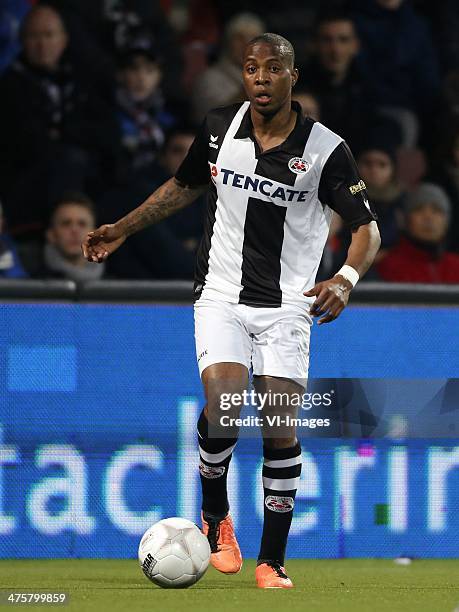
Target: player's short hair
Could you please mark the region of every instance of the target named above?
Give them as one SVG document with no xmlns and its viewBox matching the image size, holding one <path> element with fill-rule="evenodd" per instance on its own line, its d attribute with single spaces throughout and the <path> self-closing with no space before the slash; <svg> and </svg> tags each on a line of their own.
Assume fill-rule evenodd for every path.
<svg viewBox="0 0 459 612">
<path fill-rule="evenodd" d="M 76 191 L 69 191 L 64 192 L 55 202 L 49 216 L 48 226 L 52 226 L 57 212 L 62 206 L 70 204 L 77 205 L 82 207 L 89 211 L 95 220 L 97 216 L 97 213 L 95 205 L 92 199 L 84 193 Z"/>
<path fill-rule="evenodd" d="M 287 39 L 280 35 L 273 33 L 264 33 L 250 40 L 248 47 L 257 43 L 265 43 L 277 48 L 281 56 L 286 59 L 289 64 L 294 68 L 295 62 L 295 55 L 293 45 Z"/>
</svg>

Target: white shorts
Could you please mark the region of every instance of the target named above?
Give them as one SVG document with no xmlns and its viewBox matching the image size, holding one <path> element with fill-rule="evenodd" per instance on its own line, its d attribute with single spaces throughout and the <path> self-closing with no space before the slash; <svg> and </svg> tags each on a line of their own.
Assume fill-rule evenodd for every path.
<svg viewBox="0 0 459 612">
<path fill-rule="evenodd" d="M 310 330 L 312 322 L 309 312 L 300 306 L 286 305 L 276 308 L 260 308 L 202 298 L 194 304 L 196 351 L 200 376 L 208 366 L 222 362 L 235 362 L 246 366 L 249 371 L 252 367 L 253 375 L 265 375 L 293 379 L 304 386 L 308 375 Z"/>
</svg>

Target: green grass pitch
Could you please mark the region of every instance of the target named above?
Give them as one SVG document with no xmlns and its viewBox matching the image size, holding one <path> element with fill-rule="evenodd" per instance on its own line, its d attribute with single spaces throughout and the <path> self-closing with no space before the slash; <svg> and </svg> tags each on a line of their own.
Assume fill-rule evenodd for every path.
<svg viewBox="0 0 459 612">
<path fill-rule="evenodd" d="M 256 588 L 254 580 L 254 560 L 246 560 L 242 572 L 234 576 L 225 576 L 210 568 L 199 583 L 186 590 L 167 590 L 156 587 L 145 578 L 135 560 L 113 560 L 61 559 L 57 560 L 0 560 L 0 588 L 28 592 L 32 591 L 69 592 L 70 604 L 63 606 L 52 605 L 51 608 L 79 612 L 102 611 L 221 612 L 264 612 L 273 609 L 289 612 L 305 611 L 312 612 L 397 612 L 452 612 L 459 607 L 459 560 L 415 560 L 410 566 L 399 566 L 390 560 L 288 560 L 287 568 L 296 588 L 290 590 L 261 590 Z M 32 605 L 7 605 L 1 609 L 36 608 Z"/>
</svg>

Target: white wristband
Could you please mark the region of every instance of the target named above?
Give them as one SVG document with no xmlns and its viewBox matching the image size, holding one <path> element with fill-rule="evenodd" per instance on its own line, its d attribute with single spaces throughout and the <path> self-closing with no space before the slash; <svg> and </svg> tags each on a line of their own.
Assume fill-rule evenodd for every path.
<svg viewBox="0 0 459 612">
<path fill-rule="evenodd" d="M 354 288 L 360 278 L 359 273 L 352 267 L 348 265 L 345 265 L 335 274 L 343 277 L 351 283 Z"/>
</svg>

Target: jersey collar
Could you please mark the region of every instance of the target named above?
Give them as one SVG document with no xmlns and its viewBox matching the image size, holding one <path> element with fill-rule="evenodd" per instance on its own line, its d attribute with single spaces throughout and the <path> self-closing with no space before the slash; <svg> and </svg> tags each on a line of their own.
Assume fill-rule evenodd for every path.
<svg viewBox="0 0 459 612">
<path fill-rule="evenodd" d="M 297 112 L 297 118 L 294 129 L 292 131 L 283 143 L 273 149 L 270 149 L 266 152 L 283 150 L 289 152 L 295 152 L 299 144 L 304 143 L 304 128 L 305 118 L 301 107 L 299 103 L 295 101 L 291 101 L 291 108 Z M 253 127 L 249 106 L 242 119 L 240 126 L 234 136 L 235 139 L 242 139 L 249 138 L 255 142 L 253 134 Z"/>
</svg>

